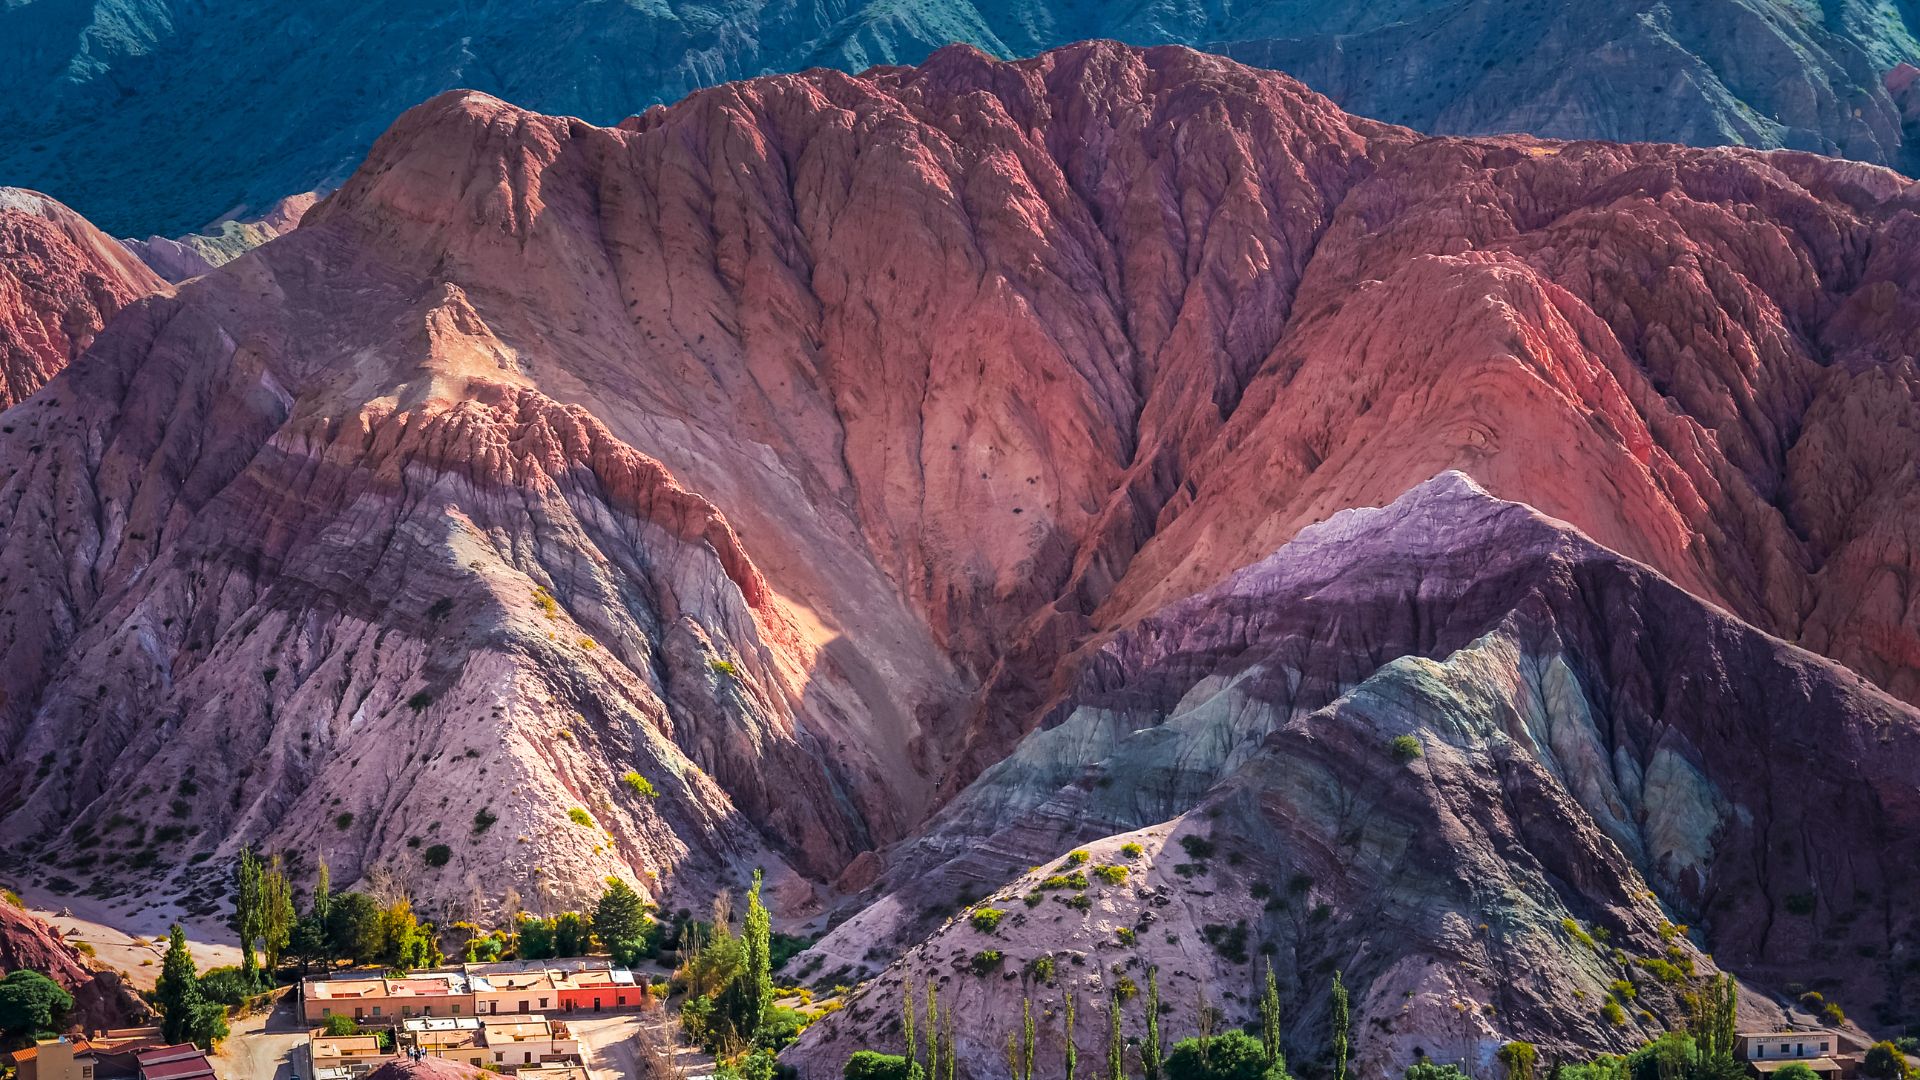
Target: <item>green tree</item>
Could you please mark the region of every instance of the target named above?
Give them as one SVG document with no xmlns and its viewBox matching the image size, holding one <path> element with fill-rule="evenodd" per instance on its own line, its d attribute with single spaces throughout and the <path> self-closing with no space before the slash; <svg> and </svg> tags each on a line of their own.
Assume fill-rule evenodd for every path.
<svg viewBox="0 0 1920 1080">
<path fill-rule="evenodd" d="M 1405 1080 L 1471 1080 L 1473 1079 L 1456 1066 L 1451 1064 L 1442 1065 L 1425 1058 L 1421 1058 L 1408 1068 L 1404 1074 Z"/>
<path fill-rule="evenodd" d="M 358 1025 L 352 1018 L 342 1014 L 333 1014 L 326 1017 L 322 1025 L 325 1035 L 332 1037 L 342 1037 L 351 1036 L 359 1033 Z"/>
<path fill-rule="evenodd" d="M 652 923 L 646 904 L 633 888 L 617 878 L 608 878 L 606 890 L 599 901 L 593 917 L 593 931 L 618 964 L 629 967 L 637 964 L 647 950 Z"/>
<path fill-rule="evenodd" d="M 1497 1058 L 1505 1068 L 1507 1080 L 1534 1080 L 1537 1057 L 1537 1049 L 1533 1044 L 1522 1041 L 1514 1041 L 1503 1045 L 1497 1053 Z"/>
<path fill-rule="evenodd" d="M 1284 1063 L 1271 1061 L 1263 1044 L 1245 1031 L 1231 1029 L 1217 1036 L 1196 1036 L 1179 1040 L 1165 1059 L 1164 1068 L 1168 1080 L 1287 1080 Z"/>
<path fill-rule="evenodd" d="M 1332 978 L 1331 997 L 1332 1048 L 1334 1059 L 1334 1080 L 1346 1080 L 1350 1037 L 1349 997 L 1340 971 L 1336 970 Z"/>
<path fill-rule="evenodd" d="M 1066 986 L 1064 1000 L 1064 1040 L 1065 1080 L 1075 1080 L 1077 1065 L 1077 1048 L 1075 1042 L 1076 1000 L 1070 981 Z"/>
<path fill-rule="evenodd" d="M 1108 1014 L 1109 1032 L 1107 1058 L 1106 1080 L 1125 1080 L 1124 1061 L 1124 1042 L 1120 1001 L 1118 993 L 1110 993 Z"/>
<path fill-rule="evenodd" d="M 384 945 L 382 911 L 372 898 L 363 893 L 349 892 L 332 898 L 327 919 L 327 933 L 332 956 L 360 963 L 378 960 Z"/>
<path fill-rule="evenodd" d="M 557 956 L 555 948 L 555 922 L 551 919 L 523 915 L 516 926 L 519 959 L 549 959 Z"/>
<path fill-rule="evenodd" d="M 287 956 L 298 963 L 302 975 L 306 975 L 314 962 L 325 960 L 328 954 L 328 942 L 325 922 L 316 915 L 310 914 L 297 922 L 291 932 L 286 950 Z"/>
<path fill-rule="evenodd" d="M 1143 1068 L 1146 1080 L 1158 1080 L 1161 1067 L 1161 1049 L 1159 1025 L 1160 1004 L 1157 980 L 1157 965 L 1148 969 L 1148 980 L 1145 1006 L 1146 1010 L 1146 1031 L 1142 1049 Z"/>
<path fill-rule="evenodd" d="M 322 855 L 318 861 L 315 886 L 310 909 L 310 914 L 324 925 L 329 917 L 332 900 L 330 885 L 330 873 L 328 865 Z"/>
<path fill-rule="evenodd" d="M 290 942 L 296 919 L 292 888 L 280 856 L 275 855 L 261 876 L 260 919 L 261 939 L 269 971 L 276 970 Z"/>
<path fill-rule="evenodd" d="M 248 847 L 240 850 L 233 870 L 234 914 L 230 925 L 239 937 L 242 976 L 250 984 L 256 980 L 257 964 L 254 952 L 256 943 L 263 933 L 263 873 L 261 864 Z"/>
<path fill-rule="evenodd" d="M 907 972 L 903 979 L 903 1035 L 906 1049 L 904 1057 L 910 1062 L 918 1062 L 918 1052 L 916 1032 L 916 1000 L 912 972 Z"/>
<path fill-rule="evenodd" d="M 908 1080 L 912 1064 L 902 1055 L 885 1054 L 868 1050 L 854 1051 L 843 1068 L 843 1080 Z"/>
<path fill-rule="evenodd" d="M 195 964 L 181 927 L 177 924 L 170 928 L 168 948 L 163 958 L 161 974 L 155 987 L 155 999 L 161 1012 L 163 1037 L 168 1043 L 193 1042 L 209 1050 L 228 1034 L 224 1009 L 218 1002 L 207 1001 L 201 989 Z"/>
<path fill-rule="evenodd" d="M 1700 992 L 1687 998 L 1689 1017 L 1688 1028 L 1694 1039 L 1701 1062 L 1707 1066 L 1733 1064 L 1736 1056 L 1736 986 L 1733 977 L 1723 974 L 1708 983 Z"/>
<path fill-rule="evenodd" d="M 1909 1080 L 1914 1076 L 1914 1072 L 1897 1046 L 1891 1042 L 1881 1041 L 1872 1045 L 1864 1056 L 1860 1071 L 1862 1075 L 1872 1080 Z"/>
<path fill-rule="evenodd" d="M 1030 997 L 1023 995 L 1022 1004 L 1022 1057 L 1021 1080 L 1032 1080 L 1037 1039 L 1035 1023 L 1032 1010 Z"/>
<path fill-rule="evenodd" d="M 762 880 L 760 872 L 756 870 L 750 888 L 741 941 L 742 961 L 738 976 L 734 978 L 721 998 L 720 1006 L 742 1040 L 751 1040 L 762 1025 L 772 1000 L 770 916 L 760 899 Z"/>
<path fill-rule="evenodd" d="M 1263 991 L 1259 1005 L 1262 1027 L 1262 1045 L 1270 1062 L 1282 1062 L 1280 1000 L 1276 979 L 1270 958 L 1267 962 Z"/>
<path fill-rule="evenodd" d="M 0 1033 L 12 1038 L 29 1038 L 49 1037 L 57 1033 L 62 1022 L 74 1003 L 70 994 L 50 978 L 36 971 L 21 969 L 10 973 L 0 980 Z"/>
<path fill-rule="evenodd" d="M 1789 1063 L 1772 1073 L 1773 1080 L 1818 1080 L 1818 1075 L 1811 1068 L 1798 1061 Z"/>
<path fill-rule="evenodd" d="M 925 1026 L 928 1043 L 928 1060 L 926 1075 L 931 1080 L 936 1080 L 940 1073 L 942 1050 L 940 1020 L 936 981 L 930 978 L 925 985 Z"/>
<path fill-rule="evenodd" d="M 591 932 L 589 921 L 577 912 L 564 912 L 554 918 L 554 952 L 557 957 L 578 957 L 589 951 Z"/>
</svg>

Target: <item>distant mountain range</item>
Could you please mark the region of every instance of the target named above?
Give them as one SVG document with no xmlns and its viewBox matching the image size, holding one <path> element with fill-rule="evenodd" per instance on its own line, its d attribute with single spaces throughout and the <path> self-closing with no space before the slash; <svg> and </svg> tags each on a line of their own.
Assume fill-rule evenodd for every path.
<svg viewBox="0 0 1920 1080">
<path fill-rule="evenodd" d="M 1887 74 L 1920 56 L 1920 7 L 1910 0 L 1708 0 L 1572 4 L 1530 0 L 1387 0 L 1383 2 L 1099 3 L 1092 0 L 870 0 L 809 4 L 763 0 L 575 0 L 356 3 L 265 0 L 15 0 L 0 7 L 0 182 L 46 190 L 116 235 L 177 234 L 227 214 L 259 215 L 281 197 L 343 180 L 398 113 L 444 89 L 469 86 L 537 110 L 605 124 L 724 80 L 824 66 L 856 71 L 877 64 L 916 63 L 939 45 L 959 40 L 1000 56 L 1025 55 L 1081 38 L 1196 45 L 1295 74 L 1351 112 L 1438 133 L 1521 131 L 1557 137 L 1794 147 L 1913 169 L 1917 94 L 1905 81 L 1889 90 Z"/>
</svg>

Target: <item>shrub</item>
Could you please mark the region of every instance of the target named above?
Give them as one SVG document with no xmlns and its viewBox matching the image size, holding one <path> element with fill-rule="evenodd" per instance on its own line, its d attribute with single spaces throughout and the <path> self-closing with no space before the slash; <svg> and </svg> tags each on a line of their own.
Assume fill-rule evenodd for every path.
<svg viewBox="0 0 1920 1080">
<path fill-rule="evenodd" d="M 543 586 L 536 586 L 534 592 L 534 602 L 547 618 L 552 619 L 557 617 L 558 607 L 557 601 L 551 593 Z"/>
<path fill-rule="evenodd" d="M 427 865 L 436 868 L 446 866 L 450 860 L 452 852 L 449 846 L 445 844 L 436 844 L 428 847 L 423 854 L 423 858 Z"/>
<path fill-rule="evenodd" d="M 1004 960 L 1004 954 L 999 950 L 989 949 L 978 952 L 972 956 L 969 962 L 970 969 L 975 975 L 984 976 L 999 968 Z"/>
<path fill-rule="evenodd" d="M 499 820 L 489 808 L 483 808 L 475 813 L 473 820 L 473 831 L 476 835 L 484 833 Z"/>
<path fill-rule="evenodd" d="M 1137 943 L 1137 933 L 1132 927 L 1121 927 L 1116 929 L 1116 938 L 1121 945 L 1130 947 Z"/>
<path fill-rule="evenodd" d="M 1247 963 L 1249 958 L 1246 950 L 1247 928 L 1244 922 L 1231 927 L 1220 924 L 1208 924 L 1202 927 L 1202 936 L 1219 955 L 1233 963 L 1242 964 Z"/>
<path fill-rule="evenodd" d="M 595 822 L 584 808 L 574 807 L 567 810 L 567 817 L 576 825 L 591 828 Z"/>
<path fill-rule="evenodd" d="M 1122 976 L 1115 982 L 1114 995 L 1123 1002 L 1130 1001 L 1138 992 L 1138 986 L 1132 978 L 1127 976 Z"/>
<path fill-rule="evenodd" d="M 650 798 L 658 797 L 658 791 L 651 781 L 636 771 L 629 770 L 621 778 L 622 783 L 639 795 Z"/>
<path fill-rule="evenodd" d="M 1636 991 L 1632 984 L 1625 980 L 1614 980 L 1609 986 L 1609 995 L 1619 1001 L 1624 1002 L 1632 1000 L 1636 995 Z"/>
<path fill-rule="evenodd" d="M 1576 941 L 1590 948 L 1596 947 L 1594 938 L 1572 918 L 1565 918 L 1561 920 L 1562 929 Z"/>
<path fill-rule="evenodd" d="M 989 907 L 983 907 L 974 910 L 969 917 L 969 921 L 973 928 L 981 932 L 990 934 L 995 931 L 1005 914 L 1002 910 Z"/>
<path fill-rule="evenodd" d="M 1065 900 L 1066 905 L 1075 910 L 1082 911 L 1088 910 L 1091 905 L 1091 899 L 1084 893 L 1079 893 Z"/>
<path fill-rule="evenodd" d="M 1403 734 L 1390 740 L 1388 745 L 1391 756 L 1396 763 L 1406 764 L 1423 757 L 1423 749 L 1418 738 L 1410 734 Z"/>
<path fill-rule="evenodd" d="M 1143 849 L 1141 845 L 1136 842 L 1127 842 L 1119 849 L 1122 856 L 1130 860 L 1139 858 L 1143 853 Z"/>
<path fill-rule="evenodd" d="M 1071 868 L 1083 865 L 1089 860 L 1089 853 L 1084 850 L 1076 850 L 1071 852 L 1065 857 L 1064 864 L 1067 868 Z"/>
<path fill-rule="evenodd" d="M 341 1014 L 334 1014 L 325 1018 L 322 1025 L 325 1034 L 330 1037 L 345 1037 L 359 1034 L 359 1027 L 352 1018 Z"/>
<path fill-rule="evenodd" d="M 337 829 L 344 831 L 350 828 L 354 821 L 354 814 L 351 812 L 342 812 L 333 819 Z"/>
<path fill-rule="evenodd" d="M 1104 864 L 1093 869 L 1094 876 L 1106 883 L 1115 885 L 1123 883 L 1127 877 L 1128 871 L 1126 867 L 1114 864 Z"/>
<path fill-rule="evenodd" d="M 1191 859 L 1202 860 L 1212 857 L 1216 852 L 1216 846 L 1212 840 L 1194 835 L 1184 835 L 1179 840 L 1180 845 Z"/>
<path fill-rule="evenodd" d="M 1623 1026 L 1626 1021 L 1626 1015 L 1624 1009 L 1616 1002 L 1609 1000 L 1603 1006 L 1601 1010 L 1602 1017 L 1612 1026 Z"/>
<path fill-rule="evenodd" d="M 1027 968 L 1028 973 L 1036 980 L 1045 983 L 1051 983 L 1054 978 L 1056 970 L 1056 963 L 1051 954 L 1042 954 L 1029 961 Z"/>
<path fill-rule="evenodd" d="M 1860 1073 L 1871 1080 L 1907 1080 L 1911 1072 L 1899 1048 L 1892 1042 L 1882 1041 L 1871 1045 L 1862 1062 Z"/>
<path fill-rule="evenodd" d="M 920 1070 L 911 1067 L 903 1055 L 885 1054 L 869 1050 L 859 1050 L 850 1055 L 843 1069 L 844 1080 L 909 1080 L 910 1075 Z"/>
<path fill-rule="evenodd" d="M 1823 1023 L 1829 1026 L 1838 1026 L 1844 1024 L 1847 1019 L 1843 1009 L 1836 1003 L 1828 1002 L 1822 1008 L 1819 1015 Z"/>
<path fill-rule="evenodd" d="M 1230 1029 L 1219 1035 L 1187 1037 L 1176 1043 L 1163 1064 L 1163 1074 L 1171 1080 L 1285 1080 L 1287 1075 L 1283 1061 L 1269 1061 L 1264 1047 L 1258 1039 L 1242 1030 Z"/>
<path fill-rule="evenodd" d="M 1473 1080 L 1456 1065 L 1450 1064 L 1437 1064 L 1428 1059 L 1422 1058 L 1405 1070 L 1404 1080 Z"/>
<path fill-rule="evenodd" d="M 408 708 L 414 711 L 420 711 L 431 705 L 434 699 L 429 692 L 422 690 L 410 696 L 405 703 Z"/>
<path fill-rule="evenodd" d="M 1031 908 L 1039 906 L 1044 900 L 1044 895 L 1039 892 L 1030 892 L 1023 897 L 1023 901 L 1027 907 Z"/>
<path fill-rule="evenodd" d="M 716 657 L 708 660 L 709 669 L 716 674 L 736 679 L 739 675 L 738 666 L 731 661 Z"/>
<path fill-rule="evenodd" d="M 1818 1080 L 1818 1075 L 1808 1066 L 1797 1061 L 1786 1064 L 1772 1074 L 1775 1080 Z"/>
<path fill-rule="evenodd" d="M 1068 874 L 1058 874 L 1049 876 L 1038 883 L 1037 888 L 1044 891 L 1049 891 L 1065 889 L 1085 889 L 1088 884 L 1085 873 L 1078 871 Z"/>
</svg>

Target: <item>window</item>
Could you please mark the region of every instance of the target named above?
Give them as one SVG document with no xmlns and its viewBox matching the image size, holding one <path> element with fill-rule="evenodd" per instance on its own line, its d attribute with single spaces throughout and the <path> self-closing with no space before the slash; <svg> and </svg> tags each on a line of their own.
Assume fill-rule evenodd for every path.
<svg viewBox="0 0 1920 1080">
<path fill-rule="evenodd" d="M 375 1018 L 379 1018 L 382 1013 L 382 1006 L 376 1005 L 372 1007 L 372 1014 Z"/>
<path fill-rule="evenodd" d="M 331 1016 L 332 1015 L 330 1007 L 323 1007 L 321 1013 L 323 1019 Z"/>
<path fill-rule="evenodd" d="M 548 998 L 542 996 L 539 1000 L 539 1006 L 544 1010 L 548 1005 Z"/>
<path fill-rule="evenodd" d="M 1819 1045 L 1819 1051 L 1824 1054 L 1828 1052 L 1829 1048 L 1829 1043 L 1823 1040 Z"/>
</svg>

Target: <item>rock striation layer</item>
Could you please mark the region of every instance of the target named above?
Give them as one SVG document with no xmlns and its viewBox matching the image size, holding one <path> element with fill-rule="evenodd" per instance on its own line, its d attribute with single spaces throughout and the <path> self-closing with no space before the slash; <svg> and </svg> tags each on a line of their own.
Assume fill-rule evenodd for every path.
<svg viewBox="0 0 1920 1080">
<path fill-rule="evenodd" d="M 1186 904 L 1161 842 L 1222 819 L 1261 844 L 1243 874 L 1185 917 L 1200 929 L 1269 918 L 1252 888 L 1311 876 L 1333 923 L 1300 970 L 1346 965 L 1374 1020 L 1425 1040 L 1466 1007 L 1463 1054 L 1519 1032 L 1549 1044 L 1611 1045 L 1630 1035 L 1570 1006 L 1612 970 L 1557 921 L 1607 928 L 1643 958 L 1716 959 L 1767 984 L 1830 976 L 1855 1008 L 1906 1009 L 1911 922 L 1865 911 L 1913 884 L 1885 857 L 1911 838 L 1920 635 L 1912 591 L 1920 492 L 1920 188 L 1887 169 L 1788 152 L 1431 137 L 1347 115 L 1293 80 L 1187 50 L 1088 43 L 1012 64 L 954 47 L 917 67 L 765 78 L 711 89 L 605 129 L 457 91 L 410 110 L 295 231 L 127 311 L 0 432 L 0 766 L 25 780 L 0 803 L 0 840 L 104 893 L 205 896 L 241 843 L 331 864 L 336 882 L 404 883 L 432 917 L 581 905 L 612 875 L 686 905 L 764 865 L 784 913 L 868 906 L 815 950 L 818 965 L 879 967 L 938 928 L 927 904 L 1001 889 L 1074 843 L 1160 829 L 1141 887 Z M 1569 979 L 1502 997 L 1516 965 L 1559 963 Z M 1377 957 L 1339 954 L 1381 918 L 1404 933 Z M 1209 986 L 1246 978 L 1197 953 L 1186 970 Z M 1405 732 L 1429 748 L 1410 770 L 1381 748 Z M 1888 960 L 1841 971 L 1820 938 Z M 853 1010 L 808 1045 L 871 1034 Z M 1649 1014 L 1672 1019 L 1672 993 L 1647 986 Z M 1142 894 L 1116 891 L 1106 918 L 1130 917 Z M 1776 749 L 1816 759 L 1775 779 Z M 1429 1002 L 1393 1021 L 1392 992 Z M 1690 917 L 1701 942 L 1662 939 Z"/>
<path fill-rule="evenodd" d="M 1036 733 L 933 820 L 893 890 L 815 947 L 818 966 L 852 965 L 891 933 L 904 955 L 840 1012 L 807 1033 L 792 1057 L 821 1066 L 861 1046 L 892 1046 L 901 985 L 934 983 L 962 1018 L 960 1052 L 985 1073 L 1026 996 L 1043 1005 L 1057 1053 L 1062 995 L 1098 1002 L 1143 986 L 1157 966 L 1170 1030 L 1192 1030 L 1197 1001 L 1223 1009 L 1230 1024 L 1253 1020 L 1265 958 L 1280 976 L 1290 1043 L 1319 1052 L 1326 1034 L 1326 979 L 1338 968 L 1355 987 L 1354 1021 L 1367 1074 L 1390 1074 L 1416 1050 L 1485 1070 L 1508 1039 L 1535 1041 L 1547 1055 L 1632 1047 L 1686 1020 L 1670 966 L 1705 974 L 1715 962 L 1763 986 L 1810 979 L 1839 1001 L 1903 1002 L 1914 989 L 1903 961 L 1860 964 L 1861 955 L 1909 956 L 1920 930 L 1903 900 L 1920 882 L 1906 852 L 1920 834 L 1920 716 L 1837 666 L 1773 639 L 1532 509 L 1494 499 L 1459 473 L 1446 473 L 1379 509 L 1342 511 L 1216 588 L 1170 606 L 1110 640 L 1086 666 L 1051 728 Z M 927 937 L 898 913 L 950 908 L 953 895 L 980 897 Z M 1599 1010 L 1618 979 L 1637 987 L 1627 1020 L 1611 1024 Z M 1100 1053 L 1104 1026 L 1081 1027 L 1082 1052 Z M 1008 913 L 988 932 L 972 916 L 986 908 Z M 1744 1020 L 1763 1024 L 1770 1005 L 1750 1000 Z M 989 948 L 1004 957 L 988 972 L 975 959 Z M 1144 1019 L 1130 1006 L 1125 1030 L 1137 1038 Z M 1871 835 L 1860 850 L 1826 838 Z"/>
<path fill-rule="evenodd" d="M 606 123 L 727 80 L 827 66 L 856 73 L 874 65 L 918 63 L 947 43 L 968 43 L 998 56 L 1025 56 L 1087 38 L 1202 47 L 1295 74 L 1354 113 L 1435 132 L 1470 134 L 1521 131 L 1551 137 L 1791 147 L 1915 170 L 1915 138 L 1885 77 L 1902 63 L 1920 63 L 1920 18 L 1909 4 L 1864 0 L 1710 0 L 1678 5 L 1651 0 L 1545 5 L 1508 0 L 1377 0 L 1371 3 L 1104 4 L 1062 0 L 868 0 L 831 4 L 775 4 L 754 0 L 666 4 L 366 5 L 337 0 L 211 6 L 177 0 L 71 0 L 7 6 L 0 18 L 0 174 L 56 193 L 119 235 L 178 235 L 210 221 L 257 216 L 286 193 L 328 187 L 349 175 L 378 135 L 405 109 L 447 88 L 473 87 L 533 109 Z"/>
<path fill-rule="evenodd" d="M 70 209 L 39 193 L 17 188 L 0 188 L 0 411 L 29 396 L 82 351 L 115 313 L 138 297 L 166 291 L 166 284 L 126 251 Z"/>
</svg>

